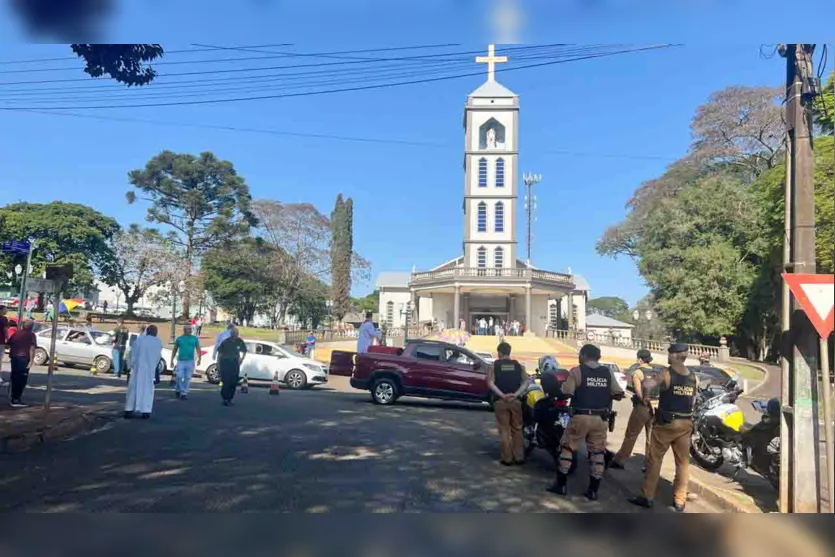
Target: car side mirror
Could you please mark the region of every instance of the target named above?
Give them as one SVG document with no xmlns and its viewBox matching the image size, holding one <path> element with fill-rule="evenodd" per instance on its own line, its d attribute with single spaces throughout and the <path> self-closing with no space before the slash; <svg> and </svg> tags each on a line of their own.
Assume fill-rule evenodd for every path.
<svg viewBox="0 0 835 557">
<path fill-rule="evenodd" d="M 473 370 L 478 370 L 482 367 L 482 363 L 479 361 L 473 361 L 471 365 Z"/>
</svg>

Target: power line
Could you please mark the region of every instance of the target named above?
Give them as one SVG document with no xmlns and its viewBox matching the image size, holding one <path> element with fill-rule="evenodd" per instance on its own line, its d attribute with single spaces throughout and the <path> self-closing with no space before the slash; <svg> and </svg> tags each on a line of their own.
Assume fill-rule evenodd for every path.
<svg viewBox="0 0 835 557">
<path fill-rule="evenodd" d="M 244 76 L 220 77 L 208 79 L 190 79 L 167 82 L 165 74 L 157 76 L 152 87 L 145 87 L 131 90 L 136 93 L 146 92 L 152 90 L 186 87 L 191 85 L 198 86 L 232 81 L 238 83 L 248 82 L 281 80 L 288 76 L 308 76 L 327 74 L 345 74 L 373 72 L 390 69 L 397 66 L 383 66 L 361 67 L 352 66 L 340 68 L 333 68 L 296 72 L 285 72 L 256 76 Z M 81 79 L 86 83 L 79 87 L 62 86 L 56 87 L 40 87 L 18 88 L 6 90 L 0 94 L 7 96 L 35 94 L 54 91 L 61 95 L 66 91 L 95 91 L 118 88 L 125 91 L 125 86 L 118 84 L 105 84 L 93 82 L 88 79 Z M 470 57 L 462 57 L 454 60 L 441 60 L 423 61 L 421 67 L 428 67 L 442 65 L 459 65 L 463 63 L 469 64 L 473 62 Z M 586 52 L 593 52 L 599 47 L 581 47 L 583 48 L 567 49 L 559 51 L 562 55 L 575 54 Z M 529 54 L 524 53 L 514 55 L 514 60 L 525 59 L 532 57 L 537 57 L 537 53 Z M 0 81 L 0 86 L 9 85 Z M 523 47 L 528 49 L 532 49 L 540 47 Z M 282 66 L 288 68 L 294 66 Z"/>
<path fill-rule="evenodd" d="M 106 105 L 75 107 L 60 106 L 54 107 L 20 107 L 16 108 L 0 107 L 0 110 L 19 110 L 23 108 L 61 110 L 66 109 L 80 110 L 99 109 L 156 107 L 192 105 L 237 102 L 330 94 L 335 93 L 368 90 L 418 84 L 435 82 L 484 75 L 481 71 L 448 76 L 418 79 L 391 83 L 368 85 L 302 92 L 232 98 L 151 103 L 145 103 L 114 105 Z M 592 59 L 622 54 L 667 48 L 673 45 L 655 45 L 651 46 L 584 56 L 569 59 L 543 62 L 496 70 L 502 72 L 515 71 L 576 61 Z"/>
<path fill-rule="evenodd" d="M 454 63 L 434 64 L 430 67 L 424 66 L 405 71 L 403 67 L 369 68 L 357 71 L 352 71 L 345 75 L 334 75 L 343 71 L 329 72 L 315 76 L 298 76 L 299 82 L 294 75 L 282 75 L 263 80 L 271 82 L 280 81 L 280 85 L 273 84 L 249 86 L 238 84 L 228 87 L 218 87 L 206 88 L 204 82 L 176 87 L 171 91 L 159 91 L 158 87 L 140 91 L 125 90 L 123 94 L 106 96 L 108 100 L 121 99 L 181 98 L 198 97 L 233 92 L 242 93 L 268 90 L 273 91 L 288 90 L 330 85 L 342 85 L 359 82 L 365 83 L 382 80 L 401 79 L 417 76 L 439 75 L 457 71 L 461 66 L 472 64 L 469 59 Z M 95 91 L 68 92 L 61 91 L 23 93 L 17 92 L 0 92 L 0 101 L 7 103 L 34 103 L 55 102 L 54 95 L 60 95 L 62 101 L 87 102 L 95 102 L 99 99 Z M 517 60 L 538 60 L 559 58 L 551 54 L 543 55 L 520 56 Z M 200 88 L 200 91 L 186 91 L 193 88 Z"/>
<path fill-rule="evenodd" d="M 116 122 L 135 123 L 173 127 L 194 128 L 243 133 L 249 133 L 278 136 L 333 140 L 362 143 L 399 145 L 413 147 L 436 148 L 451 148 L 453 144 L 446 142 L 420 141 L 363 137 L 286 131 L 269 129 L 211 124 L 168 121 L 128 117 L 108 116 L 45 110 L 24 109 L 20 111 L 44 115 L 61 116 L 93 120 L 106 122 L 111 121 Z M 618 153 L 592 152 L 584 152 L 560 149 L 548 149 L 537 152 L 567 156 L 577 156 L 630 159 L 635 160 L 652 160 L 669 161 L 676 160 L 672 157 Z"/>
<path fill-rule="evenodd" d="M 297 53 L 277 52 L 261 50 L 251 50 L 247 48 L 227 47 L 216 47 L 194 50 L 212 50 L 225 51 L 230 50 L 268 54 L 264 56 L 255 56 L 231 58 L 216 58 L 192 60 L 158 61 L 152 61 L 147 64 L 154 66 L 193 64 L 225 63 L 293 57 L 319 57 L 373 61 L 373 58 L 365 58 L 334 56 L 330 54 L 339 54 L 339 52 L 322 54 L 314 53 L 305 54 Z M 343 51 L 344 53 L 367 52 L 382 52 L 419 49 L 444 48 L 451 46 L 458 46 L 455 42 L 446 44 L 413 46 L 405 47 L 389 47 L 385 48 Z M 34 68 L 11 70 L 0 70 L 0 74 L 10 74 L 67 71 L 77 71 L 78 67 L 74 65 L 57 68 Z M 290 43 L 273 46 L 293 46 Z"/>
<path fill-rule="evenodd" d="M 481 50 L 456 53 L 432 54 L 413 56 L 339 61 L 333 62 L 319 62 L 308 64 L 300 64 L 262 67 L 256 68 L 233 68 L 213 70 L 203 70 L 191 72 L 182 72 L 161 74 L 157 77 L 170 77 L 248 72 L 277 70 L 298 68 L 336 66 L 341 65 L 374 63 L 396 61 L 418 61 L 442 57 L 472 55 L 481 53 Z M 9 82 L 0 82 L 0 86 L 19 85 L 27 85 L 51 83 L 64 83 L 86 81 L 90 78 L 70 78 L 68 79 L 58 79 Z M 543 48 L 554 45 L 514 47 L 501 50 L 504 52 L 510 52 L 518 50 L 528 50 L 534 48 Z"/>
<path fill-rule="evenodd" d="M 23 60 L 0 61 L 0 65 L 24 64 L 31 63 L 37 63 L 57 61 L 74 61 L 78 60 L 78 56 L 66 56 L 60 57 Z M 185 49 L 165 51 L 164 55 L 191 53 L 195 53 L 220 50 L 217 48 L 195 48 L 191 49 Z M 245 48 L 266 48 L 277 47 L 292 46 L 292 43 L 283 43 L 281 44 L 253 45 Z"/>
</svg>

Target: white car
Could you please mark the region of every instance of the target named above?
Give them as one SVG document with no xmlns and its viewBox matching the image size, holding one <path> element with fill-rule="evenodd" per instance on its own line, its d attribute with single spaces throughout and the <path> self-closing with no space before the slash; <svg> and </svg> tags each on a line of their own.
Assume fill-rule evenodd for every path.
<svg viewBox="0 0 835 557">
<path fill-rule="evenodd" d="M 616 363 L 612 362 L 600 362 L 601 365 L 609 367 L 611 370 L 621 388 L 626 392 L 628 383 L 628 380 L 626 375 Z"/>
<path fill-rule="evenodd" d="M 272 381 L 277 373 L 278 379 L 292 389 L 302 389 L 328 383 L 328 374 L 326 366 L 317 361 L 305 357 L 300 354 L 290 347 L 271 342 L 254 339 L 242 339 L 247 346 L 247 353 L 242 363 L 240 373 L 242 377 L 246 376 L 250 380 Z M 220 374 L 213 356 L 214 346 L 204 347 L 205 353 L 197 370 L 204 373 L 207 381 L 216 384 L 220 382 Z"/>
<path fill-rule="evenodd" d="M 488 364 L 492 365 L 494 363 L 495 359 L 492 354 L 493 353 L 485 352 L 474 352 L 474 354 L 483 360 Z"/>
</svg>

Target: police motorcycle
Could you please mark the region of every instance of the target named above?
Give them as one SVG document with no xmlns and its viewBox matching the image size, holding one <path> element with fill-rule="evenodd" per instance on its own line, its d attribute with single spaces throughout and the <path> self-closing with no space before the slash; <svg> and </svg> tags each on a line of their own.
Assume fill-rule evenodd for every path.
<svg viewBox="0 0 835 557">
<path fill-rule="evenodd" d="M 710 471 L 716 471 L 726 462 L 735 467 L 733 478 L 743 469 L 752 469 L 767 479 L 777 489 L 779 485 L 780 467 L 780 430 L 781 408 L 779 399 L 753 401 L 752 406 L 762 415 L 758 424 L 746 423 L 742 412 L 735 402 L 743 391 L 739 385 L 739 376 L 735 375 L 725 386 L 711 385 L 699 389 L 693 416 L 694 430 L 691 440 L 690 452 L 696 462 L 703 468 Z"/>
<path fill-rule="evenodd" d="M 568 374 L 567 370 L 561 368 L 553 356 L 544 356 L 539 359 L 536 375 L 532 377 L 526 389 L 521 396 L 523 411 L 523 436 L 526 457 L 530 455 L 536 447 L 549 452 L 556 464 L 559 458 L 560 442 L 570 417 L 569 399 L 562 394 L 560 389 Z M 569 473 L 573 473 L 577 466 L 578 458 L 575 452 Z M 540 379 L 540 385 L 536 384 L 535 379 Z"/>
</svg>

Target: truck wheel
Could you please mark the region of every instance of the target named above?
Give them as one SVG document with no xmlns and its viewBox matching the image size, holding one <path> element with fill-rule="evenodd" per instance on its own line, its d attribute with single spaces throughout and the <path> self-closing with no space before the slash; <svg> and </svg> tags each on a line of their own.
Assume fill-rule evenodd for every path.
<svg viewBox="0 0 835 557">
<path fill-rule="evenodd" d="M 375 404 L 384 405 L 391 405 L 395 403 L 398 395 L 398 387 L 393 379 L 383 377 L 374 381 L 371 390 L 372 399 Z"/>
</svg>

